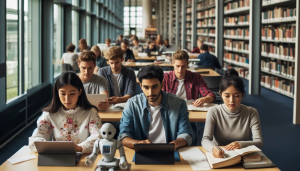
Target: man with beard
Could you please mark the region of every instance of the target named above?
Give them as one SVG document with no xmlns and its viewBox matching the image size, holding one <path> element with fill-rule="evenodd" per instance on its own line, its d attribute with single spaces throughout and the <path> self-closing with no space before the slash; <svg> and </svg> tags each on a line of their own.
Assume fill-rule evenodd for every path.
<svg viewBox="0 0 300 171">
<path fill-rule="evenodd" d="M 186 102 L 173 94 L 162 91 L 163 83 L 163 70 L 157 66 L 152 65 L 141 68 L 137 76 L 143 93 L 137 95 L 129 99 L 123 111 L 123 115 L 121 119 L 120 128 L 118 139 L 122 141 L 123 145 L 130 148 L 134 148 L 134 144 L 167 143 L 174 143 L 176 149 L 182 147 L 192 144 L 192 139 L 194 135 L 191 128 L 189 120 L 189 114 L 187 110 Z"/>
</svg>

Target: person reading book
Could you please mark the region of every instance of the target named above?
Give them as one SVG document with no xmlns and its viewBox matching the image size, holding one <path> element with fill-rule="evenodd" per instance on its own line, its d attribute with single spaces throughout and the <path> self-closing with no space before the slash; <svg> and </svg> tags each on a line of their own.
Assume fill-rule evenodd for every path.
<svg viewBox="0 0 300 171">
<path fill-rule="evenodd" d="M 202 141 L 202 145 L 208 152 L 212 153 L 214 157 L 218 158 L 222 158 L 224 155 L 224 150 L 217 147 L 219 146 L 225 146 L 225 150 L 229 151 L 242 148 L 247 146 L 254 145 L 259 148 L 263 148 L 263 142 L 260 122 L 259 115 L 256 109 L 241 104 L 242 97 L 245 95 L 243 80 L 239 77 L 237 71 L 233 69 L 230 69 L 226 71 L 225 75 L 220 82 L 219 87 L 219 92 L 224 102 L 224 104 L 213 107 L 208 110 Z"/>
</svg>

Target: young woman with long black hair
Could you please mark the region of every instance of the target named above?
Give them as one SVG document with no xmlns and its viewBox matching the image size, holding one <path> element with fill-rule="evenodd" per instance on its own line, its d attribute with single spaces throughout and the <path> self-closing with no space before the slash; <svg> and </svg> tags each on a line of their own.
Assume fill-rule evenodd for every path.
<svg viewBox="0 0 300 171">
<path fill-rule="evenodd" d="M 36 149 L 34 145 L 34 141 L 49 141 L 51 136 L 53 141 L 73 141 L 77 152 L 87 153 L 91 153 L 93 149 L 93 145 L 94 141 L 98 139 L 100 135 L 99 132 L 101 125 L 102 125 L 101 120 L 97 112 L 97 107 L 91 105 L 87 99 L 86 94 L 84 90 L 82 82 L 78 76 L 74 73 L 70 72 L 62 73 L 56 81 L 53 91 L 53 100 L 47 107 L 43 109 L 43 113 L 37 121 L 37 127 L 34 131 L 32 136 L 29 139 L 29 146 L 32 151 L 36 152 Z"/>
</svg>

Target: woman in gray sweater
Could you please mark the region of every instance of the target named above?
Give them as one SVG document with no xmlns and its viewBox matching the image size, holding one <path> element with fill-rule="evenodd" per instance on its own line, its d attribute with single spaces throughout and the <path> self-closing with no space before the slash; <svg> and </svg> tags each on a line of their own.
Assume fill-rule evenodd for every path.
<svg viewBox="0 0 300 171">
<path fill-rule="evenodd" d="M 262 149 L 263 143 L 259 115 L 256 109 L 241 104 L 241 100 L 245 93 L 243 81 L 239 77 L 237 71 L 230 69 L 226 71 L 225 75 L 222 79 L 219 86 L 219 91 L 222 98 L 225 103 L 209 109 L 206 120 L 204 132 L 202 140 L 202 146 L 208 151 L 213 153 L 214 157 L 222 158 L 224 155 L 224 151 L 217 146 L 225 146 L 225 150 L 232 150 L 242 148 L 250 145 L 254 145 L 258 147 Z"/>
</svg>

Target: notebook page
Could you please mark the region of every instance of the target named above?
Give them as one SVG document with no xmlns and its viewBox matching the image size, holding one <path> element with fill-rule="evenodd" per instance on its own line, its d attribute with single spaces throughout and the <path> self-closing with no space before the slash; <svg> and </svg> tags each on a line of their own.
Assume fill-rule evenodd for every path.
<svg viewBox="0 0 300 171">
<path fill-rule="evenodd" d="M 194 100 L 186 100 L 188 110 L 193 111 L 208 111 L 209 108 L 217 105 L 218 104 L 210 103 L 204 103 L 204 106 L 202 107 L 197 107 L 193 106 L 192 102 L 196 101 Z"/>
<path fill-rule="evenodd" d="M 242 155 L 246 153 L 252 152 L 256 152 L 261 151 L 259 148 L 254 145 L 250 145 L 252 146 L 248 146 L 240 149 L 237 149 L 233 150 Z"/>
<path fill-rule="evenodd" d="M 181 148 L 178 150 L 180 154 L 183 158 L 183 159 L 189 163 L 193 170 L 211 170 L 211 169 L 208 162 L 206 157 L 198 147 L 187 147 L 185 148 Z"/>
<path fill-rule="evenodd" d="M 224 150 L 225 154 L 225 158 L 215 158 L 212 153 L 208 152 L 206 152 L 207 159 L 208 157 L 209 159 L 212 165 L 213 164 L 220 163 L 231 159 L 235 157 L 240 155 L 240 154 L 234 151 L 226 151 L 223 147 L 222 149 Z"/>
<path fill-rule="evenodd" d="M 126 105 L 126 101 L 125 103 L 120 103 L 114 104 L 114 108 L 117 108 L 124 109 Z"/>
</svg>

